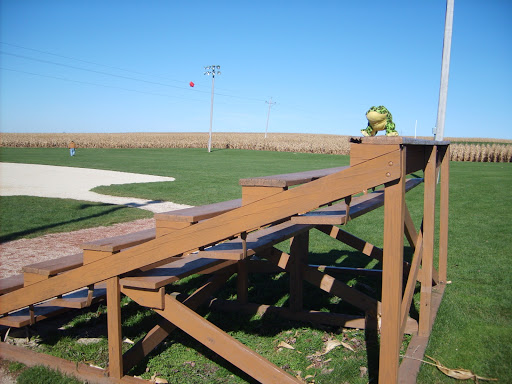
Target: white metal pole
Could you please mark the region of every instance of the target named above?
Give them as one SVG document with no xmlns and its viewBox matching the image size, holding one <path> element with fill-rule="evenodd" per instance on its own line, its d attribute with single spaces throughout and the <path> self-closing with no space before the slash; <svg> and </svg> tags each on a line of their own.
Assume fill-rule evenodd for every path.
<svg viewBox="0 0 512 384">
<path fill-rule="evenodd" d="M 215 74 L 213 74 L 212 77 L 212 83 L 211 100 L 210 119 L 209 137 L 208 146 L 208 152 L 211 152 L 212 136 L 212 131 L 213 111 L 214 91 L 214 86 Z"/>
<path fill-rule="evenodd" d="M 416 140 L 417 137 L 417 121 L 416 119 L 415 126 L 415 135 L 414 136 Z"/>
<path fill-rule="evenodd" d="M 446 14 L 445 19 L 445 26 L 443 48 L 441 78 L 439 98 L 437 120 L 435 136 L 435 140 L 443 141 L 444 135 L 444 130 L 446 111 L 448 85 L 450 61 L 453 22 L 454 0 L 447 0 Z"/>
</svg>

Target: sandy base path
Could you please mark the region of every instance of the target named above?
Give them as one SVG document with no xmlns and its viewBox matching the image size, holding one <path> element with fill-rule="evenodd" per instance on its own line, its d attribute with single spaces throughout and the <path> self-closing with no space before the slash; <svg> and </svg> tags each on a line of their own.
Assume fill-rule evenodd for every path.
<svg viewBox="0 0 512 384">
<path fill-rule="evenodd" d="M 175 178 L 119 172 L 79 168 L 10 163 L 0 163 L 0 196 L 22 195 L 72 199 L 124 205 L 146 209 L 155 212 L 163 212 L 190 207 L 170 202 L 158 202 L 139 199 L 108 196 L 90 192 L 91 188 L 101 185 L 121 184 L 125 183 L 148 182 L 175 181 Z M 22 239 L 0 244 L 0 278 L 20 273 L 22 266 L 67 255 L 81 252 L 80 244 L 107 237 L 117 236 L 155 227 L 155 219 L 144 219 L 126 223 L 121 223 L 110 226 L 85 229 L 67 233 L 51 234 L 32 239 Z"/>
<path fill-rule="evenodd" d="M 103 185 L 174 181 L 174 178 L 130 173 L 82 168 L 53 166 L 32 164 L 8 163 L 0 163 L 0 195 L 5 196 L 22 195 L 59 198 L 64 198 L 123 205 L 149 210 L 153 212 L 164 212 L 189 207 L 185 205 L 177 204 L 171 202 L 151 201 L 133 198 L 109 196 L 91 192 L 92 188 Z"/>
</svg>

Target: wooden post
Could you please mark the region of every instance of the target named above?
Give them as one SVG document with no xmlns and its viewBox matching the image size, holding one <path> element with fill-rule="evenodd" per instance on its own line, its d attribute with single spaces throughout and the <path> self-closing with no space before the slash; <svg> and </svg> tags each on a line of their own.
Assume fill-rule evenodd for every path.
<svg viewBox="0 0 512 384">
<path fill-rule="evenodd" d="M 291 265 L 290 276 L 290 309 L 293 311 L 299 311 L 303 309 L 303 271 L 304 265 L 307 265 L 307 261 L 309 246 L 309 230 L 292 238 L 290 246 Z"/>
<path fill-rule="evenodd" d="M 423 233 L 423 247 L 422 266 L 421 285 L 420 308 L 419 331 L 419 336 L 429 336 L 431 328 L 431 318 L 430 314 L 431 310 L 432 280 L 434 244 L 435 216 L 436 192 L 436 170 L 437 146 L 432 146 L 430 156 L 425 168 L 424 206 Z"/>
<path fill-rule="evenodd" d="M 448 239 L 448 229 L 449 207 L 449 174 L 450 154 L 450 150 L 449 146 L 440 147 L 441 165 L 441 177 L 442 175 L 440 193 L 440 222 L 439 245 L 439 279 L 441 283 L 446 283 L 447 279 L 447 261 Z"/>
<path fill-rule="evenodd" d="M 108 336 L 109 362 L 109 375 L 114 378 L 119 379 L 123 376 L 122 351 L 121 313 L 120 302 L 120 294 L 119 277 L 115 276 L 107 280 L 107 314 Z"/>
<path fill-rule="evenodd" d="M 401 156 L 401 167 L 402 177 L 397 180 L 385 184 L 384 227 L 383 269 L 382 278 L 382 318 L 379 365 L 379 383 L 396 383 L 398 378 L 399 354 L 402 340 L 401 327 L 402 280 L 403 272 L 403 254 L 405 207 L 405 147 L 402 147 Z"/>
</svg>

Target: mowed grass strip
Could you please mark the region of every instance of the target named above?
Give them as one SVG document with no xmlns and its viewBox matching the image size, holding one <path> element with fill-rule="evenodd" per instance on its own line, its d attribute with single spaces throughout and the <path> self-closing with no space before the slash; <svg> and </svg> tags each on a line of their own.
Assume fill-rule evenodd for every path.
<svg viewBox="0 0 512 384">
<path fill-rule="evenodd" d="M 466 368 L 483 377 L 498 378 L 502 383 L 511 382 L 512 372 L 512 291 L 509 241 L 512 237 L 512 169 L 510 164 L 451 162 L 450 227 L 448 277 L 450 281 L 434 327 L 426 353 L 450 368 Z M 282 153 L 275 158 L 264 152 L 222 151 L 202 154 L 194 150 L 126 150 L 84 153 L 72 160 L 64 150 L 33 149 L 38 152 L 5 155 L 5 148 L 0 151 L 2 162 L 7 157 L 61 165 L 74 165 L 163 175 L 183 178 L 183 203 L 199 204 L 239 197 L 238 178 L 347 165 L 349 157 Z M 312 376 L 316 383 L 367 383 L 373 376 L 360 376 L 360 367 L 370 365 L 376 360 L 371 350 L 366 348 L 364 332 L 321 327 L 287 321 L 272 316 L 254 317 L 216 313 L 203 310 L 202 314 L 235 337 L 293 374 L 301 370 L 301 377 Z M 154 353 L 131 372 L 149 379 L 156 373 L 170 382 L 241 383 L 249 381 L 246 376 L 196 343 L 183 333 L 176 332 Z M 97 365 L 105 364 L 105 340 L 97 345 L 96 355 L 75 342 L 88 330 L 105 324 L 105 308 L 84 312 L 75 320 L 71 320 L 66 327 L 65 338 L 60 331 L 42 341 L 42 347 L 46 352 L 79 361 L 89 360 L 91 355 L 98 357 Z M 313 230 L 311 237 L 311 262 L 343 266 L 360 266 L 381 267 L 364 256 Z M 273 276 L 251 276 L 250 300 L 281 305 L 287 305 L 287 274 Z M 157 316 L 127 300 L 123 308 L 123 334 L 136 342 L 155 324 Z M 346 230 L 377 245 L 382 246 L 383 209 L 379 209 L 349 223 Z M 355 310 L 345 304 L 306 285 L 305 307 L 326 311 Z M 423 365 L 417 383 L 453 383 L 451 379 L 432 366 Z M 315 362 L 307 357 L 320 350 L 330 337 L 345 342 L 354 348 L 355 352 L 339 347 Z M 407 194 L 407 202 L 418 228 L 423 194 L 420 187 Z M 378 298 L 378 285 L 358 277 L 339 277 L 343 280 Z M 198 286 L 203 277 L 190 277 L 171 289 L 188 293 Z M 236 280 L 231 280 L 219 294 L 223 299 L 236 298 Z M 152 196 L 153 186 L 149 185 L 140 198 L 157 199 L 156 195 L 169 192 L 156 191 Z M 277 348 L 282 340 L 293 346 L 295 350 Z M 178 175 L 178 164 L 187 170 Z M 218 189 L 209 195 L 208 188 Z M 288 244 L 280 244 L 285 250 Z"/>
</svg>

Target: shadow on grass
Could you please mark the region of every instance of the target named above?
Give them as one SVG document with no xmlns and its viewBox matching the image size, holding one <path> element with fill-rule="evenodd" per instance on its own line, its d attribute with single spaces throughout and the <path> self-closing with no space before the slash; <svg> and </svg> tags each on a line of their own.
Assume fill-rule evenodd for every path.
<svg viewBox="0 0 512 384">
<path fill-rule="evenodd" d="M 125 206 L 121 206 L 109 204 L 83 204 L 79 206 L 79 209 L 86 209 L 92 207 L 111 207 L 113 208 L 95 214 L 79 217 L 81 218 L 72 219 L 55 223 L 35 227 L 21 231 L 9 233 L 5 235 L 0 236 L 0 243 L 21 239 L 31 235 L 35 233 L 41 232 L 62 226 L 70 224 L 77 223 L 87 220 L 104 216 L 125 208 Z M 40 234 L 43 235 L 44 233 Z"/>
</svg>

